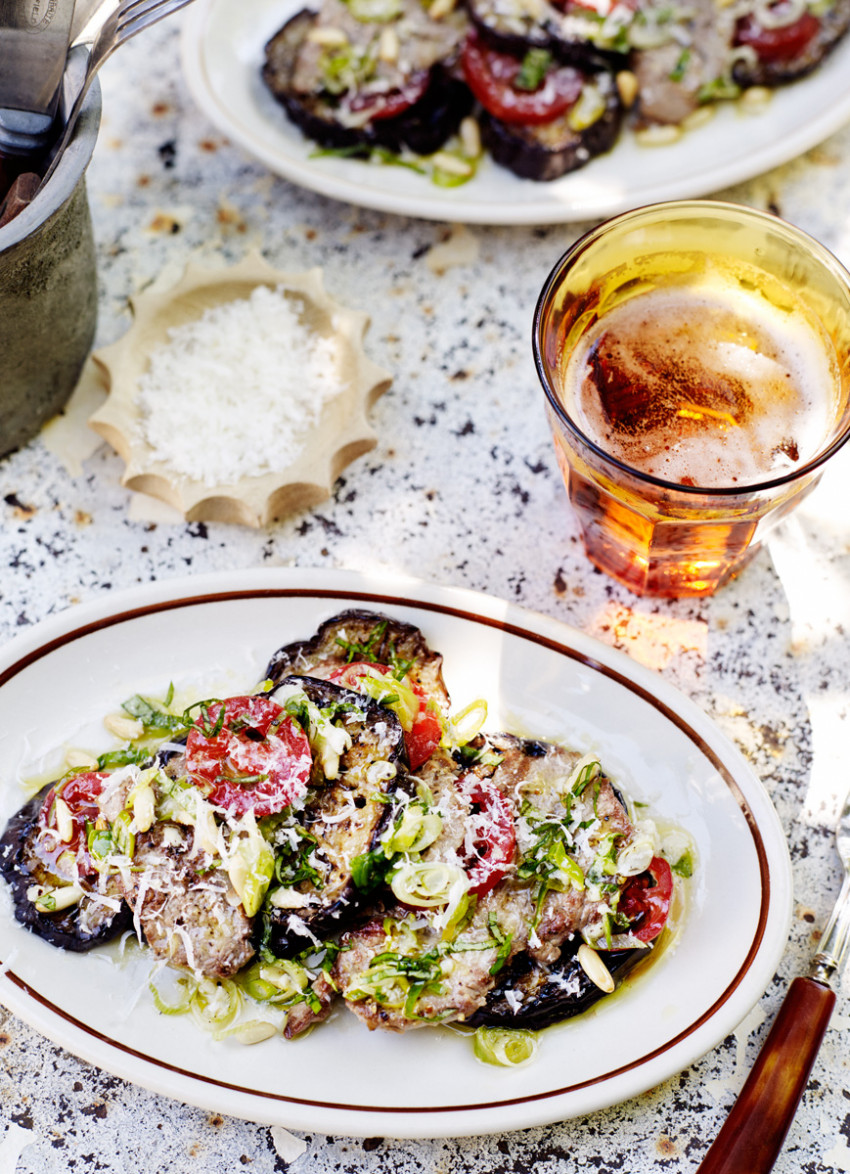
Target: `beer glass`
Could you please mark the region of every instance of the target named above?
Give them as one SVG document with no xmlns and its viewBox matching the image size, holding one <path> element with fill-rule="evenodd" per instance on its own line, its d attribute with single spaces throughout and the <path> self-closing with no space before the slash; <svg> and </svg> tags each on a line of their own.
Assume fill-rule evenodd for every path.
<svg viewBox="0 0 850 1174">
<path fill-rule="evenodd" d="M 534 318 L 533 349 L 561 471 L 591 562 L 636 593 L 669 597 L 709 595 L 746 566 L 772 527 L 816 485 L 824 464 L 850 436 L 850 276 L 826 247 L 773 215 L 717 201 L 676 201 L 627 212 L 597 227 L 574 244 L 555 266 L 540 295 Z"/>
</svg>

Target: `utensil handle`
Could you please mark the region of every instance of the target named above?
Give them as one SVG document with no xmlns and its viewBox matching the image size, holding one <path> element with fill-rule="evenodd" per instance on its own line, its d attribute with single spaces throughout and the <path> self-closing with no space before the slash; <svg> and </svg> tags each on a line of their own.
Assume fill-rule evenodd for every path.
<svg viewBox="0 0 850 1174">
<path fill-rule="evenodd" d="M 835 992 L 827 985 L 809 977 L 797 977 L 793 981 L 754 1066 L 726 1121 L 699 1168 L 698 1174 L 767 1174 L 773 1167 L 804 1091 L 836 1000 Z"/>
</svg>

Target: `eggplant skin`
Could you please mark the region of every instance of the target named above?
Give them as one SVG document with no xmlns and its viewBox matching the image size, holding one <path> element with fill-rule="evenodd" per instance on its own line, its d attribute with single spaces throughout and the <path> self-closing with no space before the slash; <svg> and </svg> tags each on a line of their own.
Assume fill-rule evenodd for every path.
<svg viewBox="0 0 850 1174">
<path fill-rule="evenodd" d="M 442 655 L 430 649 L 420 629 L 413 625 L 379 613 L 358 609 L 349 609 L 326 620 L 311 638 L 284 646 L 273 655 L 265 671 L 266 679 L 278 683 L 287 674 L 313 674 L 313 670 L 343 666 L 351 659 L 346 648 L 339 641 L 344 639 L 347 643 L 370 644 L 370 659 L 376 663 L 390 665 L 396 660 L 409 663 L 408 674 L 427 694 L 447 710 L 449 706 L 449 698 L 442 676 Z M 377 640 L 374 636 L 379 626 L 382 630 Z"/>
<path fill-rule="evenodd" d="M 759 60 L 752 66 L 740 59 L 733 68 L 733 80 L 743 87 L 755 85 L 778 86 L 796 80 L 813 72 L 830 53 L 845 35 L 850 27 L 850 0 L 835 0 L 820 17 L 820 29 L 802 52 L 792 59 L 775 61 Z"/>
<path fill-rule="evenodd" d="M 577 951 L 582 939 L 578 936 L 565 944 L 557 961 L 546 966 L 536 963 L 527 953 L 519 954 L 499 976 L 498 984 L 488 996 L 484 1004 L 469 1020 L 470 1025 L 507 1028 L 542 1029 L 583 1013 L 603 998 L 610 997 L 590 980 L 578 962 Z M 648 954 L 645 948 L 611 950 L 604 954 L 604 963 L 618 985 L 625 974 Z M 506 990 L 514 996 L 511 1002 L 506 996 Z"/>
<path fill-rule="evenodd" d="M 132 914 L 125 902 L 117 912 L 83 897 L 78 904 L 53 914 L 41 913 L 28 898 L 27 891 L 31 885 L 58 883 L 57 879 L 50 874 L 33 850 L 38 828 L 38 817 L 45 797 L 54 784 L 50 784 L 12 816 L 0 837 L 0 872 L 10 887 L 16 921 L 52 945 L 70 952 L 85 952 L 121 934 L 132 926 Z"/>
<path fill-rule="evenodd" d="M 484 110 L 479 117 L 482 140 L 495 162 L 507 168 L 519 177 L 542 182 L 552 181 L 587 164 L 593 158 L 611 149 L 618 137 L 624 111 L 613 79 L 606 87 L 604 114 L 583 131 L 575 131 L 568 124 L 569 113 L 549 123 L 536 126 L 506 123 L 496 119 Z M 611 76 L 606 74 L 598 74 L 597 81 Z"/>
<path fill-rule="evenodd" d="M 540 20 L 530 16 L 524 20 L 505 20 L 498 12 L 498 5 L 487 4 L 487 0 L 467 0 L 466 6 L 471 22 L 485 43 L 497 51 L 522 58 L 530 49 L 546 49 L 561 62 L 586 70 L 626 68 L 627 57 L 623 53 L 599 47 L 589 40 L 576 39 L 561 28 L 562 13 L 550 6 Z"/>
<path fill-rule="evenodd" d="M 313 857 L 322 882 L 301 881 L 296 887 L 307 903 L 291 908 L 277 908 L 268 900 L 256 927 L 258 946 L 266 947 L 279 958 L 301 953 L 315 938 L 320 940 L 352 926 L 374 898 L 356 888 L 350 866 L 355 858 L 378 847 L 379 841 L 393 814 L 393 803 L 376 800 L 377 791 L 389 796 L 398 791 L 412 792 L 412 783 L 408 782 L 403 730 L 395 714 L 372 699 L 323 680 L 290 675 L 280 685 L 298 685 L 320 709 L 339 704 L 348 708 L 345 726 L 352 739 L 352 746 L 341 755 L 339 778 L 329 781 L 316 776 L 299 819 L 301 826 L 317 840 Z M 396 776 L 380 785 L 370 781 L 369 767 L 380 760 L 396 766 Z"/>
<path fill-rule="evenodd" d="M 364 156 L 377 146 L 398 154 L 405 147 L 419 155 L 433 154 L 456 132 L 463 118 L 471 112 L 473 99 L 465 84 L 440 65 L 432 67 L 429 87 L 421 99 L 397 116 L 373 120 L 362 127 L 347 127 L 337 120 L 329 95 L 296 93 L 292 85 L 292 76 L 299 47 L 315 21 L 315 13 L 304 9 L 294 15 L 267 43 L 262 71 L 263 80 L 275 98 L 283 107 L 291 121 L 310 139 L 322 147 L 337 150 L 361 150 Z"/>
</svg>

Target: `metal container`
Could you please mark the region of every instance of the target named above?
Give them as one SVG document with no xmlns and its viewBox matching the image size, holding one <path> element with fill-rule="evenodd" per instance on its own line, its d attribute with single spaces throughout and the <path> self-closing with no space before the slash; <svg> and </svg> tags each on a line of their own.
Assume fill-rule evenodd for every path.
<svg viewBox="0 0 850 1174">
<path fill-rule="evenodd" d="M 53 415 L 60 411 L 72 393 L 94 337 L 97 309 L 97 285 L 94 242 L 84 176 L 95 146 L 101 116 L 101 90 L 96 80 L 88 95 L 73 138 L 48 183 L 19 215 L 0 229 L 0 458 L 27 443 Z"/>
</svg>

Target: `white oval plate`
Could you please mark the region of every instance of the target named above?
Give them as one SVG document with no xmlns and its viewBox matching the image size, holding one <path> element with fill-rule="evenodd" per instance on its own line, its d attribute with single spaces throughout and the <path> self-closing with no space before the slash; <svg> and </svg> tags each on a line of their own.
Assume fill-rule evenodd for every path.
<svg viewBox="0 0 850 1174">
<path fill-rule="evenodd" d="M 195 0 L 188 14 L 182 41 L 183 68 L 190 90 L 201 109 L 222 132 L 273 171 L 296 184 L 356 205 L 431 219 L 484 224 L 540 224 L 601 219 L 629 208 L 660 200 L 702 196 L 750 178 L 791 159 L 826 138 L 850 118 L 850 36 L 845 40 L 813 75 L 775 91 L 766 109 L 748 115 L 729 103 L 719 107 L 712 121 L 667 147 L 641 148 L 628 130 L 609 154 L 599 157 L 583 169 L 548 184 L 521 179 L 487 159 L 471 182 L 454 189 L 437 188 L 428 178 L 405 169 L 331 157 L 310 157 L 316 149 L 290 122 L 259 76 L 265 43 L 307 0 Z"/>
<path fill-rule="evenodd" d="M 776 969 L 786 943 L 791 911 L 790 865 L 781 826 L 762 787 L 739 754 L 702 713 L 669 685 L 625 656 L 563 625 L 476 593 L 349 573 L 289 569 L 239 572 L 156 583 L 65 612 L 14 639 L 0 653 L 0 821 L 22 803 L 17 779 L 59 766 L 63 747 L 108 748 L 101 718 L 135 691 L 163 694 L 169 683 L 214 682 L 237 691 L 259 680 L 270 655 L 279 645 L 311 634 L 319 622 L 347 606 L 366 606 L 416 623 L 445 658 L 445 676 L 456 706 L 486 695 L 493 730 L 504 723 L 529 736 L 564 738 L 580 749 L 598 749 L 607 771 L 633 795 L 692 832 L 698 857 L 690 907 L 677 945 L 660 956 L 646 974 L 588 1014 L 543 1032 L 538 1059 L 523 1070 L 501 1070 L 476 1062 L 469 1038 L 440 1028 L 399 1036 L 369 1031 L 344 1010 L 300 1042 L 273 1039 L 255 1047 L 214 1041 L 185 1018 L 158 1016 L 146 987 L 147 960 L 119 966 L 108 946 L 84 955 L 62 954 L 15 924 L 4 884 L 0 928 L 0 1001 L 42 1033 L 83 1058 L 132 1082 L 206 1109 L 298 1129 L 359 1136 L 440 1137 L 497 1132 L 579 1116 L 634 1096 L 680 1071 L 728 1035 L 761 996 Z"/>
</svg>

